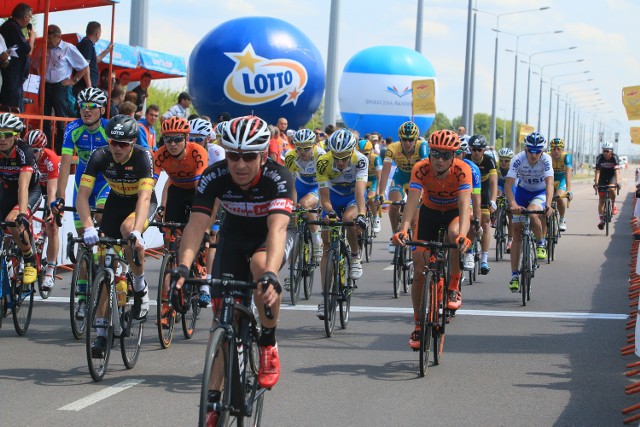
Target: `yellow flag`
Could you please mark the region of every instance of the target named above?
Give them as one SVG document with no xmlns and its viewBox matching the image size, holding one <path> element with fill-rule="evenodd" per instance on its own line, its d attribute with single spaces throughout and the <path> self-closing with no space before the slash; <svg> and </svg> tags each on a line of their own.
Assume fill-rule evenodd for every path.
<svg viewBox="0 0 640 427">
<path fill-rule="evenodd" d="M 640 120 L 640 86 L 632 86 L 623 88 L 622 95 L 622 102 L 625 107 L 627 114 L 629 120 Z"/>
<path fill-rule="evenodd" d="M 635 144 L 640 144 L 640 127 L 631 127 L 630 130 L 630 134 L 632 143 Z"/>
<path fill-rule="evenodd" d="M 427 80 L 420 80 L 412 81 L 412 107 L 413 115 L 419 115 L 434 114 L 436 113 L 435 100 L 435 84 L 433 79 L 429 79 Z"/>
</svg>

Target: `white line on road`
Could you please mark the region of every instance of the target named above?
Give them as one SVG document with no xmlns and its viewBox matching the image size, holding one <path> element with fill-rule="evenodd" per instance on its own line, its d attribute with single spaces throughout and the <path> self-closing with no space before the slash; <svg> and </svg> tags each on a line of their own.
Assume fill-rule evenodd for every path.
<svg viewBox="0 0 640 427">
<path fill-rule="evenodd" d="M 612 313 L 567 312 L 504 311 L 498 310 L 473 310 L 461 309 L 457 311 L 456 315 L 506 317 L 535 318 L 570 319 L 585 319 L 608 320 L 627 320 L 628 314 Z M 401 314 L 410 314 L 414 311 L 409 307 L 388 307 L 356 306 L 351 305 L 351 311 L 357 313 Z M 317 306 L 307 305 L 300 305 L 292 306 L 288 304 L 283 304 L 280 308 L 284 310 L 301 311 L 313 311 L 317 310 Z M 69 297 L 50 297 L 45 302 L 50 302 L 69 303 Z M 155 305 L 158 303 L 154 300 L 150 300 L 150 305 Z"/>
<path fill-rule="evenodd" d="M 97 392 L 71 403 L 58 409 L 58 410 L 71 411 L 79 411 L 91 405 L 143 382 L 145 381 L 141 379 L 129 379 Z"/>
<path fill-rule="evenodd" d="M 393 271 L 394 269 L 394 265 L 389 265 L 391 266 L 388 266 L 384 268 L 383 269 L 383 270 L 388 271 Z"/>
</svg>

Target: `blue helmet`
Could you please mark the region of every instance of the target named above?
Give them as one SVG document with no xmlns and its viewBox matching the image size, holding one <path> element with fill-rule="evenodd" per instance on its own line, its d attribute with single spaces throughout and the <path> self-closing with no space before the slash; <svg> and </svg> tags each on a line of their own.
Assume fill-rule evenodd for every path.
<svg viewBox="0 0 640 427">
<path fill-rule="evenodd" d="M 524 141 L 525 145 L 525 148 L 529 151 L 535 152 L 546 151 L 547 147 L 547 142 L 544 136 L 537 132 L 532 132 L 526 136 Z"/>
</svg>

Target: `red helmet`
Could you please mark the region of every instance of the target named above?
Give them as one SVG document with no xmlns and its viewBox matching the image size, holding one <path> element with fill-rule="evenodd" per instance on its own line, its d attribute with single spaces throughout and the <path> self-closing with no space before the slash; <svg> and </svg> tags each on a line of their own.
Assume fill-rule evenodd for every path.
<svg viewBox="0 0 640 427">
<path fill-rule="evenodd" d="M 36 129 L 29 132 L 27 137 L 27 141 L 29 145 L 33 148 L 40 149 L 47 147 L 47 139 L 45 134 L 39 129 Z"/>
</svg>

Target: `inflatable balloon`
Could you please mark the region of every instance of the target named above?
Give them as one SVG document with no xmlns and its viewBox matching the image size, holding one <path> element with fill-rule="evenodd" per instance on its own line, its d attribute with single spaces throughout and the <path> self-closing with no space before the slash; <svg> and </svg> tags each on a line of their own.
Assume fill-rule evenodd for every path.
<svg viewBox="0 0 640 427">
<path fill-rule="evenodd" d="M 247 17 L 228 21 L 211 30 L 194 48 L 189 58 L 188 89 L 199 114 L 217 118 L 221 112 L 228 112 L 234 117 L 253 113 L 274 125 L 279 117 L 287 118 L 290 129 L 297 129 L 309 121 L 321 102 L 325 84 L 324 62 L 317 48 L 302 32 L 292 25 L 279 19 L 264 17 Z"/>
<path fill-rule="evenodd" d="M 353 56 L 345 66 L 339 85 L 339 102 L 342 118 L 347 126 L 363 134 L 375 131 L 386 137 L 398 138 L 397 129 L 403 122 L 412 119 L 412 97 L 419 94 L 412 94 L 412 81 L 416 80 L 435 79 L 435 71 L 428 59 L 416 51 L 405 47 L 389 46 L 378 46 L 363 50 Z M 423 135 L 430 127 L 435 114 L 423 114 L 413 117 Z M 421 97 L 429 95 L 421 93 Z"/>
</svg>

